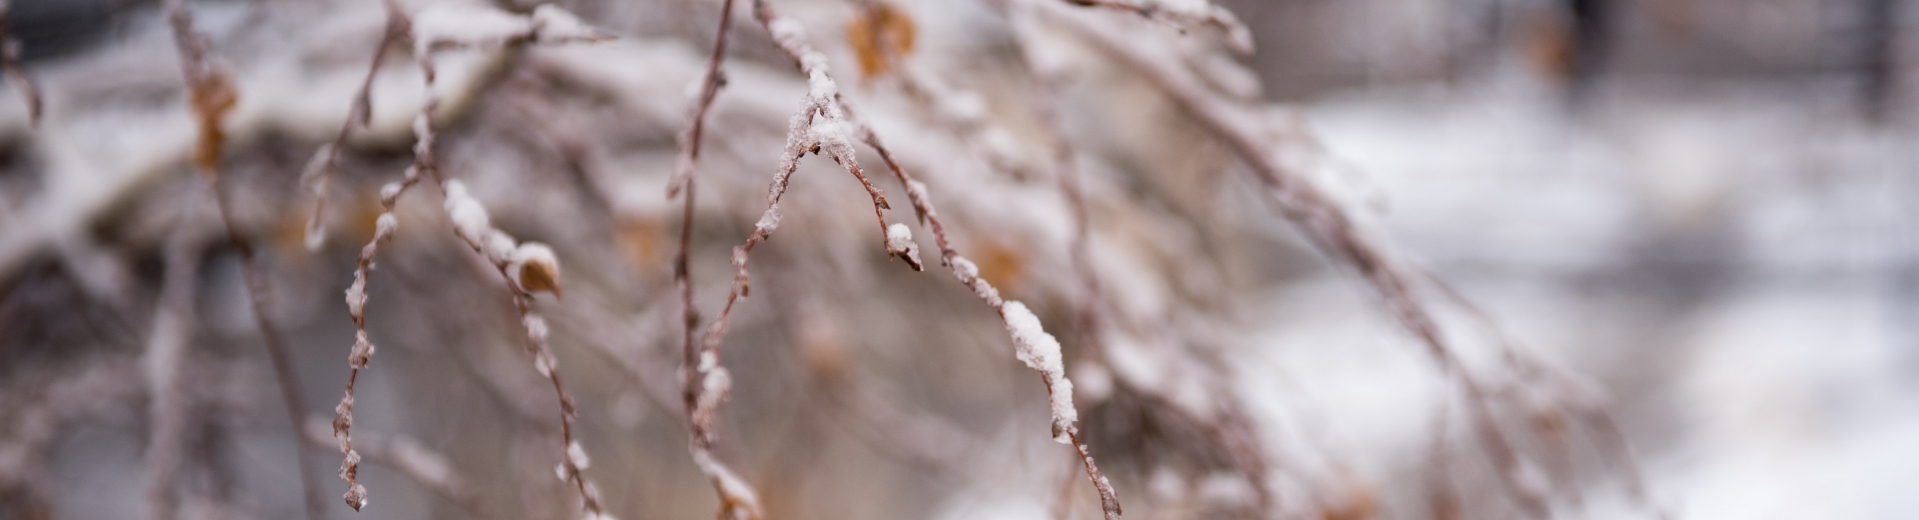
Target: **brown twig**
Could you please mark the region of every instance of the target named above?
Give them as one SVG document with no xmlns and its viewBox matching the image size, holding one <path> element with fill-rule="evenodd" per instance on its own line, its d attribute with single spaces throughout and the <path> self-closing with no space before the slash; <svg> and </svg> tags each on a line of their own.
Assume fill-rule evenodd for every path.
<svg viewBox="0 0 1919 520">
<path fill-rule="evenodd" d="M 775 42 L 809 77 L 811 106 L 790 124 L 788 152 L 783 158 L 781 174 L 776 175 L 774 190 L 762 227 L 770 221 L 775 227 L 778 221 L 777 194 L 784 190 L 785 178 L 807 144 L 794 138 L 806 129 L 802 126 L 817 110 L 834 109 L 827 121 L 842 125 L 826 133 L 851 131 L 856 138 L 872 147 L 905 189 L 923 223 L 933 232 L 942 260 L 958 278 L 1002 317 L 1013 339 L 1019 359 L 1042 374 L 1053 412 L 1052 428 L 1055 440 L 1072 445 L 1080 456 L 1089 478 L 1100 495 L 1103 511 L 1108 520 L 1120 518 L 1121 510 L 1116 494 L 1097 466 L 1076 425 L 1077 413 L 1071 401 L 1072 386 L 1060 364 L 1058 342 L 1040 327 L 1037 319 L 1021 302 L 1003 300 L 995 287 L 979 276 L 978 267 L 953 248 L 922 183 L 915 180 L 898 163 L 870 126 L 864 123 L 840 97 L 825 69 L 825 58 L 810 47 L 798 22 L 778 15 L 762 0 L 755 0 L 755 17 L 773 36 Z M 736 250 L 736 264 L 743 265 L 737 288 L 744 288 L 743 250 Z M 893 236 L 889 237 L 889 252 L 895 250 Z M 894 228 L 905 230 L 904 225 L 893 225 L 888 230 L 891 235 Z M 756 242 L 750 237 L 748 246 Z"/>
<path fill-rule="evenodd" d="M 697 465 L 713 485 L 721 503 L 720 519 L 757 519 L 764 515 L 756 491 L 711 452 L 717 435 L 711 430 L 712 414 L 730 386 L 730 379 L 717 360 L 717 341 L 713 342 L 709 352 L 698 340 L 700 316 L 694 297 L 689 260 L 696 201 L 696 164 L 699 157 L 706 116 L 726 80 L 722 66 L 731 26 L 733 0 L 724 0 L 716 33 L 714 48 L 701 81 L 700 95 L 692 110 L 691 124 L 679 137 L 679 149 L 667 197 L 683 196 L 679 249 L 675 257 L 674 279 L 681 298 L 683 331 L 682 398 L 689 427 L 689 450 Z M 742 252 L 738 257 L 744 273 L 744 256 Z M 728 297 L 729 312 L 734 297 Z M 702 361 L 711 355 L 711 363 Z"/>
<path fill-rule="evenodd" d="M 860 123 L 857 128 L 863 141 L 876 150 L 895 176 L 906 188 L 907 193 L 923 223 L 933 234 L 937 246 L 941 251 L 942 263 L 948 266 L 959 280 L 1009 322 L 1009 330 L 1016 316 L 1031 317 L 1023 304 L 1003 300 L 996 289 L 979 275 L 978 267 L 959 253 L 952 245 L 928 195 L 926 185 L 916 180 L 900 166 L 870 127 Z M 1102 474 L 1072 420 L 1077 415 L 1062 417 L 1061 410 L 1071 410 L 1071 383 L 1064 378 L 1063 369 L 1056 375 L 1047 370 L 1042 370 L 1047 389 L 1054 408 L 1054 438 L 1071 444 L 1080 457 L 1089 479 L 1100 496 L 1105 518 L 1109 520 L 1120 518 L 1122 510 L 1111 484 Z M 1014 334 L 1016 347 L 1022 347 L 1021 332 L 1008 330 Z"/>
<path fill-rule="evenodd" d="M 230 75 L 224 67 L 210 59 L 210 44 L 205 36 L 194 29 L 191 14 L 181 0 L 163 0 L 181 61 L 182 71 L 189 88 L 191 105 L 199 128 L 195 162 L 207 184 L 231 246 L 237 251 L 254 320 L 264 339 L 291 427 L 297 436 L 307 409 L 299 394 L 299 383 L 293 367 L 289 348 L 272 319 L 268 301 L 271 292 L 270 281 L 260 270 L 253 247 L 234 219 L 230 201 L 224 196 L 223 181 L 219 162 L 224 136 L 221 126 L 226 115 L 237 104 L 237 95 Z M 318 519 L 325 515 L 317 484 L 312 481 L 310 465 L 304 452 L 296 447 L 293 452 L 297 460 L 308 519 Z M 13 49 L 8 49 L 6 63 L 11 74 L 16 67 Z"/>
<path fill-rule="evenodd" d="M 300 181 L 310 187 L 315 197 L 314 205 L 305 228 L 305 245 L 310 250 L 317 250 L 325 241 L 324 212 L 328 199 L 331 182 L 348 140 L 356 128 L 364 128 L 369 124 L 371 116 L 371 90 L 374 79 L 383 66 L 386 56 L 392 48 L 410 37 L 410 20 L 393 0 L 383 0 L 386 11 L 386 21 L 381 40 L 375 49 L 368 71 L 355 94 L 347 117 L 333 141 L 318 150 L 302 172 Z"/>
<path fill-rule="evenodd" d="M 475 517 L 490 517 L 483 504 L 482 497 L 463 480 L 444 456 L 431 450 L 416 440 L 404 436 L 390 435 L 383 436 L 363 431 L 358 439 L 356 448 L 367 461 L 389 467 L 431 492 L 440 495 Z M 302 431 L 304 442 L 319 447 L 331 447 L 335 442 L 329 420 L 310 415 L 304 423 Z"/>
<path fill-rule="evenodd" d="M 411 28 L 415 57 L 423 75 L 426 97 L 415 120 L 414 163 L 405 172 L 403 180 L 385 185 L 380 192 L 383 212 L 376 222 L 376 234 L 362 250 L 354 283 L 347 292 L 347 301 L 356 326 L 356 342 L 349 358 L 351 368 L 346 393 L 336 411 L 333 427 L 344 457 L 340 475 L 349 484 L 344 500 L 357 510 L 366 504 L 366 489 L 356 481 L 360 456 L 352 445 L 351 431 L 355 381 L 374 349 L 365 332 L 366 281 L 379 243 L 391 238 L 398 224 L 393 210 L 398 197 L 424 177 L 432 177 L 440 189 L 455 232 L 472 250 L 488 260 L 504 279 L 526 334 L 526 348 L 535 360 L 535 369 L 552 383 L 560 406 L 563 450 L 559 474 L 578 489 L 585 510 L 595 517 L 603 516 L 597 489 L 582 473 L 590 463 L 583 447 L 574 439 L 573 425 L 577 417 L 576 403 L 564 385 L 546 341 L 548 329 L 544 318 L 530 308 L 533 292 L 542 290 L 558 294 L 558 263 L 549 247 L 535 242 L 522 243 L 492 226 L 485 209 L 458 181 L 446 179 L 434 153 L 434 116 L 442 102 L 435 88 L 436 72 L 433 53 L 444 49 L 500 47 L 532 43 L 562 43 L 603 40 L 610 37 L 589 28 L 571 14 L 545 4 L 526 17 L 502 14 L 510 25 L 467 33 L 460 12 L 417 14 L 405 26 Z"/>
</svg>

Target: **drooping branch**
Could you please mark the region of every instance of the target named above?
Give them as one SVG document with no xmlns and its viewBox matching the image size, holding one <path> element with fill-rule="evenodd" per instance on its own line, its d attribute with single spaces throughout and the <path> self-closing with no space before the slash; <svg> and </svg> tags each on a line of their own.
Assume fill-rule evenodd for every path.
<svg viewBox="0 0 1919 520">
<path fill-rule="evenodd" d="M 1104 52 L 1135 69 L 1205 130 L 1228 147 L 1267 192 L 1266 202 L 1304 234 L 1323 253 L 1359 274 L 1381 298 L 1392 318 L 1417 339 L 1444 374 L 1460 386 L 1478 440 L 1513 502 L 1528 515 L 1543 516 L 1549 511 L 1544 491 L 1525 483 L 1525 464 L 1493 415 L 1490 392 L 1462 364 L 1456 347 L 1446 339 L 1429 305 L 1414 291 L 1420 272 L 1388 253 L 1334 198 L 1301 173 L 1288 167 L 1262 135 L 1267 135 L 1253 111 L 1215 95 L 1170 60 L 1129 43 L 1110 29 L 1055 8 L 1042 10 L 1053 20 L 1072 30 Z"/>
<path fill-rule="evenodd" d="M 324 218 L 332 178 L 344 153 L 344 148 L 355 129 L 363 129 L 369 124 L 371 117 L 371 90 L 375 77 L 384 64 L 386 55 L 410 37 L 410 20 L 393 0 L 383 0 L 386 11 L 386 22 L 380 42 L 376 47 L 366 75 L 355 94 L 346 119 L 332 142 L 318 150 L 302 172 L 300 181 L 311 188 L 315 198 L 314 205 L 305 228 L 304 243 L 309 250 L 316 250 L 323 245 L 325 237 Z"/>
<path fill-rule="evenodd" d="M 547 343 L 548 329 L 545 319 L 531 308 L 534 292 L 560 293 L 558 260 L 549 246 L 535 242 L 521 242 L 493 226 L 486 210 L 459 181 L 446 178 L 434 153 L 434 118 L 441 102 L 436 86 L 435 52 L 452 49 L 495 48 L 513 45 L 604 41 L 611 37 L 585 25 L 570 13 L 550 5 L 542 5 L 527 17 L 490 9 L 469 8 L 440 4 L 414 15 L 404 26 L 411 29 L 414 53 L 424 80 L 425 99 L 414 123 L 414 160 L 401 181 L 386 184 L 381 191 L 382 213 L 376 222 L 376 234 L 362 250 L 354 284 L 347 291 L 347 302 L 356 325 L 356 341 L 348 360 L 352 367 L 345 395 L 336 410 L 333 433 L 345 457 L 339 474 L 349 485 L 344 500 L 357 510 L 367 503 L 365 488 L 356 481 L 360 456 L 353 446 L 351 434 L 355 380 L 374 349 L 365 332 L 366 284 L 379 243 L 391 238 L 398 225 L 394 207 L 399 196 L 426 177 L 434 179 L 445 200 L 444 208 L 454 226 L 455 234 L 491 264 L 504 279 L 526 335 L 525 348 L 534 359 L 535 370 L 551 382 L 559 402 L 561 421 L 562 461 L 558 473 L 579 491 L 584 509 L 596 518 L 603 516 L 598 489 L 583 475 L 590 462 L 584 448 L 573 438 L 577 407 L 555 367 L 556 362 Z"/>
<path fill-rule="evenodd" d="M 683 359 L 680 371 L 682 384 L 681 395 L 689 427 L 689 451 L 698 467 L 714 487 L 721 505 L 720 518 L 758 519 L 763 515 L 756 490 L 714 455 L 713 448 L 717 435 L 712 430 L 713 414 L 730 387 L 730 379 L 717 360 L 717 341 L 710 353 L 699 341 L 700 314 L 694 297 L 689 258 L 697 195 L 695 175 L 707 113 L 727 81 L 722 67 L 731 26 L 733 0 L 724 0 L 716 32 L 714 48 L 701 81 L 700 92 L 691 113 L 691 123 L 679 137 L 679 150 L 667 196 L 682 196 L 682 219 L 674 275 L 682 306 Z M 704 362 L 710 356 L 713 362 Z"/>
<path fill-rule="evenodd" d="M 1080 293 L 1075 304 L 1079 333 L 1094 355 L 1110 358 L 1109 345 L 1104 337 L 1108 321 L 1106 303 L 1099 277 L 1092 262 L 1091 237 L 1085 176 L 1072 145 L 1066 134 L 1059 104 L 1067 79 L 1058 65 L 1043 58 L 1038 51 L 1031 5 L 1018 5 L 1008 10 L 1014 19 L 1016 38 L 1033 80 L 1031 104 L 1044 133 L 1057 184 L 1072 218 L 1072 240 L 1069 246 L 1069 261 L 1080 282 Z M 1214 391 L 1218 404 L 1208 418 L 1176 404 L 1169 388 L 1138 384 L 1128 378 L 1120 378 L 1119 382 L 1178 417 L 1198 425 L 1209 441 L 1227 453 L 1232 462 L 1256 493 L 1258 509 L 1270 510 L 1276 501 L 1267 473 L 1271 463 L 1268 450 L 1256 433 L 1236 394 L 1215 384 Z"/>
<path fill-rule="evenodd" d="M 220 159 L 225 137 L 222 125 L 226 116 L 237 103 L 238 95 L 229 72 L 212 57 L 208 38 L 195 30 L 191 13 L 186 8 L 183 0 L 164 0 L 163 4 L 172 30 L 184 77 L 188 87 L 190 106 L 198 128 L 194 163 L 205 179 L 231 246 L 237 251 L 254 321 L 262 335 L 288 416 L 291 431 L 297 436 L 308 410 L 299 395 L 300 385 L 293 367 L 290 349 L 275 323 L 268 303 L 271 292 L 270 281 L 257 264 L 254 248 L 235 220 L 231 203 L 226 197 Z M 297 460 L 308 519 L 324 517 L 323 501 L 317 483 L 313 482 L 307 456 L 295 444 L 294 455 Z M 9 73 L 13 75 L 15 53 L 10 47 L 6 52 Z M 11 47 L 10 40 L 0 42 Z M 38 102 L 34 99 L 36 117 Z"/>
<path fill-rule="evenodd" d="M 434 451 L 412 438 L 395 435 L 377 435 L 362 431 L 356 441 L 356 449 L 367 461 L 390 468 L 431 492 L 440 495 L 475 517 L 489 517 L 480 496 L 454 469 L 445 456 Z M 328 420 L 315 416 L 304 421 L 303 440 L 308 444 L 319 447 L 331 447 L 336 443 Z"/>
<path fill-rule="evenodd" d="M 860 179 L 874 197 L 877 214 L 885 202 L 851 163 L 851 145 L 837 142 L 856 138 L 872 147 L 905 188 L 920 218 L 934 233 L 943 264 L 1001 316 L 1014 342 L 1018 359 L 1041 374 L 1052 409 L 1052 432 L 1055 440 L 1074 446 L 1102 500 L 1102 507 L 1108 520 L 1119 518 L 1122 510 L 1108 480 L 1102 475 L 1077 429 L 1077 412 L 1072 403 L 1072 382 L 1066 378 L 1057 340 L 1043 330 L 1038 320 L 1022 302 L 1002 300 L 996 289 L 979 275 L 977 266 L 954 250 L 926 193 L 926 186 L 906 174 L 869 125 L 860 120 L 840 95 L 827 70 L 825 57 L 811 47 L 798 21 L 780 16 L 763 0 L 755 0 L 755 19 L 772 34 L 775 43 L 809 78 L 808 108 L 790 122 L 788 146 L 776 175 L 768 209 L 747 244 L 735 252 L 735 262 L 740 268 L 733 295 L 729 295 L 728 308 L 746 286 L 744 266 L 746 250 L 779 224 L 778 197 L 799 157 L 806 151 L 823 147 Z M 882 225 L 886 230 L 888 253 L 909 261 L 909 265 L 918 270 L 917 247 L 908 228 L 902 224 L 886 225 L 881 214 Z M 723 331 L 724 310 L 713 332 Z M 707 342 L 714 343 L 718 334 L 708 333 Z"/>
</svg>

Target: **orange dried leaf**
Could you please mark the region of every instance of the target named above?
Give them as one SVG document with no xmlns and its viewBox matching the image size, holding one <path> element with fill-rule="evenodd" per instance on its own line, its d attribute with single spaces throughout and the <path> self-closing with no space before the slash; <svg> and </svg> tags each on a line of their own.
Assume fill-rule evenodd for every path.
<svg viewBox="0 0 1919 520">
<path fill-rule="evenodd" d="M 887 3 L 877 2 L 870 5 L 857 17 L 847 24 L 846 36 L 860 64 L 863 78 L 869 79 L 890 73 L 895 60 L 911 52 L 915 42 L 916 28 L 912 19 L 904 10 Z"/>
<path fill-rule="evenodd" d="M 1024 252 L 1018 249 L 994 240 L 986 240 L 981 243 L 976 262 L 980 271 L 980 276 L 990 284 L 1008 292 L 1016 292 L 1024 278 L 1028 260 Z"/>
<path fill-rule="evenodd" d="M 195 156 L 196 164 L 205 172 L 217 171 L 218 162 L 224 142 L 224 135 L 221 124 L 225 116 L 237 103 L 237 91 L 228 75 L 216 70 L 193 80 L 191 87 L 191 107 L 198 123 L 199 133 Z"/>
<path fill-rule="evenodd" d="M 616 232 L 617 245 L 627 261 L 634 266 L 643 268 L 660 265 L 668 238 L 665 226 L 657 218 L 643 217 L 629 217 L 620 219 Z"/>
</svg>

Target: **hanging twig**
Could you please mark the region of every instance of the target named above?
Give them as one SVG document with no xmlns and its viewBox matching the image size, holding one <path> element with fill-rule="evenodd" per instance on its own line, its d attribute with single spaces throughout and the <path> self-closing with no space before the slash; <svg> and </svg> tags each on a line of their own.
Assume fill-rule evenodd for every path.
<svg viewBox="0 0 1919 520">
<path fill-rule="evenodd" d="M 192 17 L 182 0 L 163 0 L 189 91 L 190 104 L 199 130 L 194 162 L 207 183 L 230 244 L 237 252 L 254 320 L 261 333 L 269 355 L 293 434 L 298 436 L 308 410 L 298 394 L 300 387 L 288 346 L 272 318 L 272 311 L 268 303 L 271 291 L 270 280 L 260 271 L 254 249 L 235 221 L 230 201 L 224 195 L 220 157 L 225 138 L 221 123 L 237 102 L 237 94 L 230 75 L 224 67 L 212 60 L 208 38 L 194 29 Z M 323 502 L 305 453 L 296 446 L 294 450 L 308 518 L 317 519 L 324 516 Z"/>
</svg>

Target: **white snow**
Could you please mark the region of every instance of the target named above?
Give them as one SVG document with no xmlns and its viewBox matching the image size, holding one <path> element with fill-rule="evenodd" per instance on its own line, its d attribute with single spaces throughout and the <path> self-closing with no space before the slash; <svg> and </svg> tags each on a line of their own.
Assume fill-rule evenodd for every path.
<svg viewBox="0 0 1919 520">
<path fill-rule="evenodd" d="M 397 230 L 397 218 L 392 212 L 383 212 L 376 220 L 375 241 L 384 240 L 391 237 Z"/>
<path fill-rule="evenodd" d="M 590 460 L 582 445 L 576 440 L 569 443 L 566 449 L 566 455 L 568 462 L 578 469 L 583 470 L 590 467 Z"/>
<path fill-rule="evenodd" d="M 893 223 L 887 228 L 886 247 L 889 253 L 906 256 L 917 269 L 921 262 L 919 254 L 918 243 L 914 241 L 912 233 L 909 227 L 903 223 Z"/>
<path fill-rule="evenodd" d="M 456 233 L 473 245 L 480 245 L 492 229 L 487 211 L 477 200 L 471 197 L 464 184 L 456 179 L 447 182 L 444 207 L 455 227 Z"/>
<path fill-rule="evenodd" d="M 349 307 L 351 315 L 356 317 L 363 316 L 363 310 L 367 300 L 365 271 L 360 270 L 356 270 L 355 275 L 355 280 L 346 291 L 345 300 Z"/>
<path fill-rule="evenodd" d="M 1006 327 L 1011 334 L 1016 348 L 1016 357 L 1029 367 L 1042 373 L 1049 386 L 1055 440 L 1062 443 L 1071 443 L 1067 435 L 1072 430 L 1077 419 L 1077 413 L 1072 401 L 1072 384 L 1066 377 L 1062 359 L 1061 346 L 1055 338 L 1044 330 L 1038 318 L 1020 301 L 1009 301 L 1001 308 Z"/>
<path fill-rule="evenodd" d="M 549 335 L 549 328 L 543 317 L 537 314 L 528 314 L 522 320 L 529 337 L 540 340 L 544 340 Z"/>
</svg>

